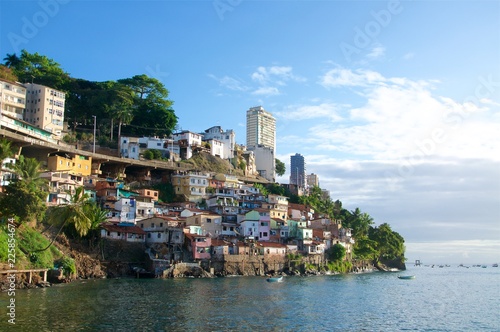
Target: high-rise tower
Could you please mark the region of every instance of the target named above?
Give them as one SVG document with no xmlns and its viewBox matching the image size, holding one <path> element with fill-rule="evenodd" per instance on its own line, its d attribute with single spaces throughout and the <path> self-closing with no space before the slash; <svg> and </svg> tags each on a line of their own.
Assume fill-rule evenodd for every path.
<svg viewBox="0 0 500 332">
<path fill-rule="evenodd" d="M 268 180 L 274 182 L 275 180 L 275 161 L 276 139 L 276 120 L 272 115 L 272 114 L 264 110 L 263 106 L 253 107 L 247 110 L 247 150 L 254 152 L 256 168 L 259 174 Z"/>
<path fill-rule="evenodd" d="M 272 115 L 272 114 L 264 110 L 263 106 L 256 106 L 258 107 L 253 107 L 247 110 L 247 129 L 246 144 L 248 148 L 260 146 L 271 148 L 275 151 L 276 149 L 276 119 Z"/>
<path fill-rule="evenodd" d="M 306 173 L 305 160 L 303 156 L 297 153 L 296 154 L 290 157 L 290 184 L 292 184 L 296 185 L 300 187 L 305 187 L 306 183 Z"/>
</svg>

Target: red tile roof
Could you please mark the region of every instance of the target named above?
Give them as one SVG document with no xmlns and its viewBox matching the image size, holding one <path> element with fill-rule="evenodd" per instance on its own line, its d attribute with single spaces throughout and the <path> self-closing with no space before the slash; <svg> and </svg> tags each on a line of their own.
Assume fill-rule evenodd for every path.
<svg viewBox="0 0 500 332">
<path fill-rule="evenodd" d="M 113 232 L 131 233 L 134 234 L 144 235 L 147 233 L 139 227 L 137 226 L 121 226 L 110 224 L 105 224 L 101 227 L 108 231 Z"/>
</svg>

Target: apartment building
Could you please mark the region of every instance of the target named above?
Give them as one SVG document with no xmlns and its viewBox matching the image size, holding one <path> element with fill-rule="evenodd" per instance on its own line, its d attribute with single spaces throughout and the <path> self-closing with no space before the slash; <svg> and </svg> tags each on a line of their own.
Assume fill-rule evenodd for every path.
<svg viewBox="0 0 500 332">
<path fill-rule="evenodd" d="M 32 83 L 26 83 L 26 105 L 23 116 L 23 120 L 34 126 L 52 133 L 56 137 L 60 137 L 62 134 L 64 117 L 65 99 L 65 93 L 46 86 Z"/>
</svg>

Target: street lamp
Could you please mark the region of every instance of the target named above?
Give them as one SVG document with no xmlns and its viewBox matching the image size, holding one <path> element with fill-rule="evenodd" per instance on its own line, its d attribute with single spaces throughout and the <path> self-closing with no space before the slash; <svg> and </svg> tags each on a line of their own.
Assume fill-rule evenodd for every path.
<svg viewBox="0 0 500 332">
<path fill-rule="evenodd" d="M 96 135 L 96 116 L 94 115 L 91 116 L 94 118 L 94 122 L 93 139 L 93 152 L 95 155 L 95 149 L 96 137 L 95 139 Z"/>
</svg>

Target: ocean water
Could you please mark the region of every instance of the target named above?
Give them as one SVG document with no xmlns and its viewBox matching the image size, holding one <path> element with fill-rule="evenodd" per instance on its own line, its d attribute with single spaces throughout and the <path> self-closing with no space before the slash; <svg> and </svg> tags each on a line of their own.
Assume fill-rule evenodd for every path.
<svg viewBox="0 0 500 332">
<path fill-rule="evenodd" d="M 500 331 L 500 268 L 454 267 L 436 268 L 411 266 L 403 273 L 396 272 L 304 277 L 286 277 L 283 283 L 267 283 L 263 277 L 231 277 L 211 279 L 123 279 L 79 281 L 44 289 L 16 290 L 16 325 L 7 324 L 8 317 L 4 314 L 0 323 L 0 330 L 37 331 Z M 2 312 L 5 313 L 9 298 L 5 292 L 0 297 Z M 412 280 L 401 280 L 396 277 L 401 274 L 417 276 Z"/>
</svg>

